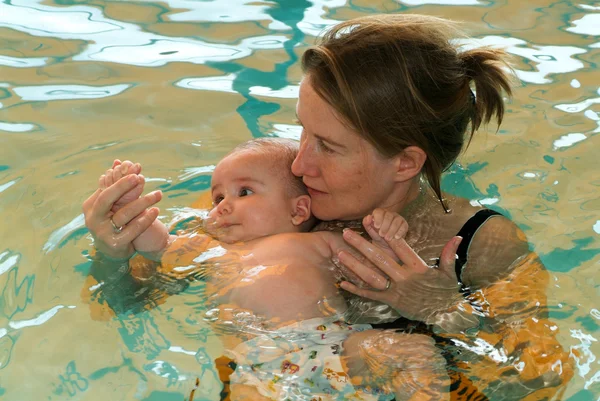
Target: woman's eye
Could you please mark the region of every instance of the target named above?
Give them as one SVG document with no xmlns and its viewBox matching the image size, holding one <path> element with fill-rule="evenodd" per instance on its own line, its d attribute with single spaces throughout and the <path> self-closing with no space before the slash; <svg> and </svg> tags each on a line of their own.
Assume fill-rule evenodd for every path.
<svg viewBox="0 0 600 401">
<path fill-rule="evenodd" d="M 250 195 L 254 193 L 251 189 L 247 188 L 242 188 L 240 191 L 239 196 L 242 197 Z"/>
<path fill-rule="evenodd" d="M 334 153 L 334 150 L 327 145 L 322 139 L 318 139 L 318 146 L 326 153 Z"/>
</svg>

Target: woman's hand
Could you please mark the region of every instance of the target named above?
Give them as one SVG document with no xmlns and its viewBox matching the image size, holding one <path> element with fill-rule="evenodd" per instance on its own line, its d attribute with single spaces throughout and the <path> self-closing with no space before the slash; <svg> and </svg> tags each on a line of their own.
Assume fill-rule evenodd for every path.
<svg viewBox="0 0 600 401">
<path fill-rule="evenodd" d="M 429 267 L 402 238 L 386 241 L 400 262 L 398 262 L 377 245 L 371 243 L 352 230 L 346 229 L 343 234 L 343 239 L 365 257 L 362 261 L 346 251 L 341 251 L 338 255 L 340 262 L 362 280 L 361 287 L 346 281 L 341 283 L 342 288 L 359 296 L 388 304 L 406 318 L 429 323 L 437 313 L 445 311 L 462 299 L 459 289 L 455 269 L 456 252 L 462 238 L 454 237 L 442 250 L 439 266 Z M 372 289 L 360 288 L 366 285 Z"/>
<path fill-rule="evenodd" d="M 135 164 L 128 160 L 122 162 L 118 159 L 115 159 L 111 168 L 107 170 L 99 179 L 99 189 L 106 189 L 123 177 L 129 174 L 134 174 L 141 175 L 142 166 L 138 163 Z M 143 191 L 145 182 L 143 181 L 126 193 L 113 204 L 111 211 L 115 213 L 127 204 L 139 198 Z"/>
<path fill-rule="evenodd" d="M 158 208 L 148 208 L 161 200 L 162 196 L 161 192 L 154 192 L 132 201 L 115 212 L 112 211 L 114 204 L 125 195 L 140 185 L 144 185 L 144 178 L 136 174 L 130 174 L 121 178 L 105 189 L 98 188 L 83 204 L 83 211 L 85 218 L 85 223 L 95 240 L 94 244 L 98 251 L 111 259 L 128 260 L 135 252 L 132 242 L 152 224 L 157 217 L 159 212 Z"/>
</svg>

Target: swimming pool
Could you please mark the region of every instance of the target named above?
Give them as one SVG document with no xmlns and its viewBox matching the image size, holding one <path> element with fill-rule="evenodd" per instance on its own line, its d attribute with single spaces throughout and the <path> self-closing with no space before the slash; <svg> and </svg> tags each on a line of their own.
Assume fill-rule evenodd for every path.
<svg viewBox="0 0 600 401">
<path fill-rule="evenodd" d="M 477 134 L 467 152 L 444 179 L 444 189 L 506 212 L 523 228 L 552 275 L 547 298 L 564 347 L 574 351 L 578 369 L 563 399 L 600 400 L 599 296 L 596 275 L 600 261 L 600 170 L 592 150 L 600 130 L 600 83 L 597 65 L 600 54 L 600 3 L 465 0 L 409 1 L 283 0 L 276 2 L 255 2 L 243 0 L 138 2 L 13 0 L 0 3 L 0 214 L 3 222 L 0 239 L 0 399 L 155 400 L 183 400 L 200 377 L 202 385 L 194 400 L 217 400 L 220 389 L 212 360 L 221 347 L 204 320 L 198 285 L 156 307 L 135 314 L 125 312 L 115 318 L 99 303 L 89 303 L 90 289 L 100 284 L 88 282 L 90 242 L 81 217 L 81 203 L 97 185 L 97 178 L 115 158 L 139 160 L 149 181 L 147 188 L 164 190 L 162 208 L 165 222 L 188 215 L 200 192 L 207 189 L 213 165 L 233 146 L 253 136 L 274 135 L 297 138 L 300 130 L 292 122 L 301 72 L 297 58 L 322 29 L 338 21 L 378 12 L 417 12 L 461 20 L 480 42 L 506 46 L 514 58 L 519 80 L 501 131 Z"/>
</svg>

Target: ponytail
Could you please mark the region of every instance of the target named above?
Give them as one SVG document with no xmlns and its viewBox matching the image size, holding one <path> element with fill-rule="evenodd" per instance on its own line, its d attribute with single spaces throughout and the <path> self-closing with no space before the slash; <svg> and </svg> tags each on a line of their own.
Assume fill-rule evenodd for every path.
<svg viewBox="0 0 600 401">
<path fill-rule="evenodd" d="M 474 110 L 471 117 L 471 129 L 470 136 L 472 137 L 474 133 L 482 124 L 487 125 L 495 114 L 498 128 L 503 120 L 504 110 L 504 104 L 502 96 L 502 90 L 510 97 L 512 94 L 509 77 L 503 67 L 507 68 L 509 71 L 513 71 L 506 60 L 507 54 L 504 50 L 487 48 L 476 48 L 458 54 L 464 65 L 467 85 L 472 81 L 474 85 L 476 93 L 476 98 Z"/>
</svg>

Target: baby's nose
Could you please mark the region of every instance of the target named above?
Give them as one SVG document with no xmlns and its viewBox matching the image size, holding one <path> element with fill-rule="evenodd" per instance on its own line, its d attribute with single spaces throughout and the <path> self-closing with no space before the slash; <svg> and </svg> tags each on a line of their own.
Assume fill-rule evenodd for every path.
<svg viewBox="0 0 600 401">
<path fill-rule="evenodd" d="M 219 215 L 228 214 L 232 212 L 233 208 L 233 206 L 231 202 L 226 198 L 225 197 L 217 206 L 217 211 Z"/>
</svg>

